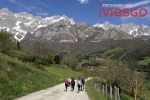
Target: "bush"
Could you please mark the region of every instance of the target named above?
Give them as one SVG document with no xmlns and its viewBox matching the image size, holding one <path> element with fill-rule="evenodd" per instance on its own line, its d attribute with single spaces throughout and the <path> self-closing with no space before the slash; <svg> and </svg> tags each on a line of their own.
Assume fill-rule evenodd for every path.
<svg viewBox="0 0 150 100">
<path fill-rule="evenodd" d="M 57 54 L 54 58 L 55 65 L 56 64 L 60 64 L 61 60 L 60 56 L 58 55 Z"/>
<path fill-rule="evenodd" d="M 121 56 L 124 52 L 124 49 L 120 48 L 116 47 L 118 48 L 107 49 L 109 50 L 104 51 L 103 56 L 108 56 L 112 58 L 117 58 Z"/>
<path fill-rule="evenodd" d="M 42 63 L 43 62 L 39 59 L 37 59 L 33 62 L 36 64 L 37 64 L 37 65 Z"/>
<path fill-rule="evenodd" d="M 72 68 L 74 71 L 76 68 L 77 62 L 76 58 L 70 56 L 67 56 L 63 57 L 63 58 L 61 62 L 62 64 L 67 65 L 67 66 Z"/>
<path fill-rule="evenodd" d="M 54 58 L 54 55 L 51 53 L 49 53 L 47 59 L 48 63 L 53 64 L 54 60 L 53 62 Z"/>
</svg>

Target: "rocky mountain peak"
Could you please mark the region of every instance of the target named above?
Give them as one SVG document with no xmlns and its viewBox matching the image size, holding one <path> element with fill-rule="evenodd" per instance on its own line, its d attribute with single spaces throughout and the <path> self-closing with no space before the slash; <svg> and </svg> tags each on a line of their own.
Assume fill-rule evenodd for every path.
<svg viewBox="0 0 150 100">
<path fill-rule="evenodd" d="M 0 29 L 5 29 L 11 33 L 14 37 L 15 39 L 19 41 L 23 40 L 27 33 L 28 33 L 36 37 L 45 38 L 48 40 L 53 41 L 53 40 L 69 42 L 76 42 L 80 40 L 83 41 L 99 41 L 107 39 L 118 39 L 120 36 L 122 40 L 123 39 L 134 37 L 143 36 L 149 36 L 150 34 L 150 27 L 147 26 L 143 24 L 144 25 L 138 25 L 134 23 L 123 24 L 119 25 L 115 25 L 109 22 L 102 23 L 98 23 L 94 25 L 93 26 L 86 23 L 76 22 L 71 18 L 67 17 L 66 15 L 60 16 L 56 16 L 46 17 L 44 18 L 39 16 L 35 16 L 26 12 L 12 13 L 9 9 L 5 8 L 1 9 L 0 10 Z"/>
<path fill-rule="evenodd" d="M 134 23 L 130 23 L 118 25 L 115 25 L 108 22 L 106 22 L 101 24 L 99 23 L 95 24 L 94 27 L 99 27 L 100 29 L 100 27 L 104 29 L 105 30 L 109 30 L 113 28 L 119 30 L 120 30 L 129 34 L 129 35 L 133 35 L 131 36 L 136 37 L 146 35 L 150 35 L 150 27 L 147 26 L 143 24 L 144 25 L 138 25 Z"/>
<path fill-rule="evenodd" d="M 70 23 L 72 25 L 76 24 L 74 20 L 73 19 L 66 16 L 65 15 L 61 16 L 55 16 L 43 18 L 39 16 L 35 16 L 26 12 L 22 12 L 16 13 L 11 12 L 8 8 L 2 8 L 4 9 L 0 9 L 0 19 L 1 17 L 0 22 L 1 22 L 0 25 L 0 29 L 5 29 L 11 33 L 14 37 L 16 40 L 20 41 L 24 38 L 27 33 L 32 33 L 36 31 L 38 29 L 42 27 L 45 27 L 53 23 L 56 23 L 60 21 L 65 21 L 66 23 Z"/>
</svg>

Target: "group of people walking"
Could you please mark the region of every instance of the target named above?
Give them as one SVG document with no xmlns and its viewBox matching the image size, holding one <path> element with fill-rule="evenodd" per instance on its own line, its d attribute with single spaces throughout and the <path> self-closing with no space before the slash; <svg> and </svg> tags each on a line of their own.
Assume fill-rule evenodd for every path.
<svg viewBox="0 0 150 100">
<path fill-rule="evenodd" d="M 85 85 L 85 78 L 78 78 L 76 81 L 74 78 L 70 79 L 66 78 L 64 81 L 65 85 L 65 89 L 67 89 L 64 91 L 67 91 L 68 87 L 71 86 L 71 91 L 74 91 L 75 90 L 75 86 L 77 86 L 77 90 L 79 94 L 80 91 L 84 91 Z"/>
</svg>

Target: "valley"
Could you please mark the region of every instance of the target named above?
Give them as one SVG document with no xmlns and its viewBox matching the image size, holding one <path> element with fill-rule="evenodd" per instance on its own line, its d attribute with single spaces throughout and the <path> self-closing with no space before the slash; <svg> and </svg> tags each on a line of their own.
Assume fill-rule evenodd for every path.
<svg viewBox="0 0 150 100">
<path fill-rule="evenodd" d="M 43 17 L 39 16 L 35 16 L 26 12 L 15 13 L 7 8 L 2 8 L 4 9 L 0 9 L 0 100 L 11 100 L 25 96 L 26 100 L 31 96 L 34 100 L 38 97 L 38 99 L 45 100 L 49 99 L 56 100 L 58 96 L 62 98 L 57 99 L 62 100 L 68 98 L 74 97 L 74 100 L 80 100 L 81 98 L 87 100 L 109 100 L 107 99 L 115 100 L 120 100 L 115 98 L 117 97 L 121 100 L 149 100 L 150 98 L 150 54 L 150 27 L 143 24 L 139 25 L 134 23 L 128 23 L 117 25 L 108 22 L 91 25 L 87 23 L 75 21 L 74 19 L 64 15 L 60 16 Z M 86 84 L 86 91 L 79 93 L 74 92 L 70 92 L 70 91 L 66 93 L 63 89 L 65 88 L 63 83 L 65 78 L 74 78 L 76 79 L 80 77 L 86 77 L 84 78 L 92 77 L 90 81 L 89 79 Z M 39 90 L 45 91 L 41 94 L 35 91 L 41 91 Z M 58 87 L 59 91 L 56 91 Z M 48 94 L 48 97 L 44 96 Z M 116 88 L 118 89 L 116 93 Z M 53 95 L 53 91 L 55 92 Z"/>
</svg>

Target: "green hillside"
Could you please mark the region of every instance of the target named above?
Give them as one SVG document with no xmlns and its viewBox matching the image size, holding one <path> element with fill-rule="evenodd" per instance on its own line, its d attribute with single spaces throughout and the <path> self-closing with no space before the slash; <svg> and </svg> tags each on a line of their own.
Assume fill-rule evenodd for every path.
<svg viewBox="0 0 150 100">
<path fill-rule="evenodd" d="M 66 68 L 66 69 L 58 67 L 60 65 L 51 65 L 50 67 L 46 66 L 40 66 L 44 68 L 40 69 L 36 67 L 32 64 L 28 64 L 24 63 L 19 60 L 15 58 L 10 57 L 4 54 L 0 53 L 0 94 L 1 100 L 8 100 L 25 95 L 34 91 L 36 91 L 53 86 L 61 82 L 62 82 L 63 78 L 67 77 L 71 77 L 82 74 L 78 73 Z"/>
</svg>

